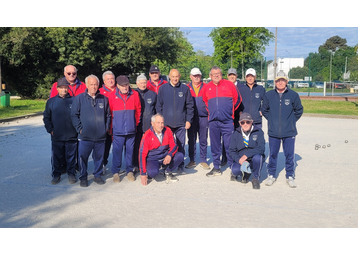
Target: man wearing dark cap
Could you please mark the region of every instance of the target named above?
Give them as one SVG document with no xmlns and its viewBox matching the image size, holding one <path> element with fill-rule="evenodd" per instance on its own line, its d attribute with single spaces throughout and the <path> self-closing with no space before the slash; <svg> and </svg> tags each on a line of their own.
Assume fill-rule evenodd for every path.
<svg viewBox="0 0 358 255">
<path fill-rule="evenodd" d="M 94 177 L 94 182 L 101 185 L 105 183 L 101 176 L 103 169 L 103 159 L 105 146 L 106 136 L 110 129 L 111 116 L 107 97 L 99 93 L 99 80 L 97 76 L 93 75 L 90 75 L 86 77 L 85 81 L 87 88 L 85 92 L 75 97 L 73 103 L 71 113 L 72 122 L 78 134 L 79 145 L 78 148 L 78 158 L 80 175 L 79 178 L 81 187 L 88 187 L 88 174 L 87 169 L 89 157 L 92 151 L 92 156 L 94 164 L 94 169 L 93 173 Z"/>
<path fill-rule="evenodd" d="M 112 116 L 112 123 L 113 145 L 112 153 L 113 157 L 112 166 L 113 181 L 117 183 L 120 182 L 119 172 L 121 167 L 123 147 L 125 146 L 126 156 L 125 154 L 126 166 L 126 175 L 129 181 L 135 181 L 135 174 L 133 171 L 133 152 L 137 127 L 139 125 L 141 117 L 141 107 L 140 98 L 138 92 L 130 88 L 130 84 L 128 78 L 121 74 L 116 80 L 117 88 L 110 94 L 109 99 L 110 108 Z"/>
<path fill-rule="evenodd" d="M 237 81 L 237 76 L 238 78 L 237 71 L 235 68 L 230 68 L 228 71 L 227 75 L 227 79 L 233 83 L 234 83 L 234 85 L 238 88 L 244 85 L 241 82 Z"/>
<path fill-rule="evenodd" d="M 253 189 L 260 189 L 260 184 L 259 182 L 260 174 L 264 160 L 265 143 L 264 134 L 260 127 L 253 125 L 253 119 L 249 113 L 244 112 L 240 116 L 239 123 L 240 127 L 236 128 L 234 132 L 231 137 L 229 152 L 230 155 L 233 160 L 233 163 L 231 167 L 232 172 L 231 175 L 231 180 L 233 181 L 237 180 L 237 177 L 242 177 L 242 183 L 247 183 L 251 174 L 253 175 L 252 182 Z"/>
<path fill-rule="evenodd" d="M 147 88 L 152 91 L 154 91 L 157 95 L 159 90 L 159 89 L 163 84 L 167 83 L 169 83 L 161 78 L 160 77 L 160 72 L 159 68 L 155 65 L 153 65 L 150 67 L 149 74 L 150 78 L 147 82 Z"/>
<path fill-rule="evenodd" d="M 262 114 L 267 119 L 268 123 L 269 149 L 269 162 L 267 166 L 268 176 L 265 185 L 270 186 L 276 181 L 276 176 L 275 176 L 277 164 L 277 158 L 282 140 L 283 151 L 286 159 L 285 161 L 286 181 L 290 188 L 296 188 L 295 177 L 295 158 L 294 160 L 295 153 L 294 149 L 295 145 L 295 138 L 297 134 L 296 122 L 299 120 L 303 113 L 303 107 L 298 93 L 292 90 L 287 87 L 288 79 L 286 75 L 283 71 L 279 71 L 275 80 L 275 88 L 265 94 L 262 107 Z"/>
<path fill-rule="evenodd" d="M 51 152 L 52 174 L 52 184 L 56 184 L 60 182 L 61 174 L 63 170 L 62 162 L 66 162 L 66 168 L 70 184 L 76 183 L 75 171 L 77 140 L 77 134 L 76 130 L 72 124 L 71 117 L 71 110 L 73 99 L 68 93 L 68 88 L 69 84 L 65 78 L 62 78 L 57 81 L 56 91 L 57 89 L 57 95 L 51 98 L 47 101 L 45 110 L 43 114 L 43 119 L 47 132 L 51 134 L 51 138 L 52 148 Z"/>
</svg>

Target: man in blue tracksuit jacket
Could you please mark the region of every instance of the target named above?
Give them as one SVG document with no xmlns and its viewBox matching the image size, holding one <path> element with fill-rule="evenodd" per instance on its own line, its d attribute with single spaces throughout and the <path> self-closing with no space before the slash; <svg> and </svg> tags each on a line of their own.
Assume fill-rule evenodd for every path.
<svg viewBox="0 0 358 255">
<path fill-rule="evenodd" d="M 141 119 L 136 132 L 134 148 L 133 155 L 133 165 L 136 169 L 136 171 L 139 171 L 139 148 L 143 134 L 151 127 L 151 117 L 157 113 L 155 108 L 157 100 L 157 94 L 153 91 L 149 90 L 147 87 L 147 80 L 146 75 L 142 74 L 137 77 L 136 83 L 138 87 L 136 90 L 140 96 L 141 108 Z"/>
<path fill-rule="evenodd" d="M 185 142 L 186 130 L 190 128 L 194 115 L 194 102 L 190 91 L 188 86 L 181 84 L 180 80 L 180 74 L 178 70 L 172 69 L 169 75 L 170 79 L 170 83 L 163 84 L 159 89 L 156 107 L 156 111 L 164 116 L 164 119 L 167 126 L 169 126 L 172 131 L 175 135 L 177 144 L 178 144 L 179 149 L 177 150 L 185 155 Z M 184 167 L 184 161 L 178 166 L 178 172 L 185 174 Z"/>
<path fill-rule="evenodd" d="M 45 110 L 43 114 L 43 119 L 47 132 L 51 134 L 52 152 L 51 162 L 52 164 L 52 184 L 56 184 L 60 182 L 60 177 L 62 173 L 62 162 L 66 162 L 66 167 L 70 185 L 76 182 L 75 172 L 77 141 L 77 133 L 72 123 L 70 114 L 73 101 L 73 97 L 68 94 L 68 86 L 69 84 L 65 78 L 62 78 L 57 81 L 57 85 L 56 87 L 58 94 L 47 101 Z"/>
<path fill-rule="evenodd" d="M 246 81 L 245 85 L 241 86 L 238 88 L 242 97 L 243 112 L 250 113 L 253 119 L 253 124 L 258 127 L 262 129 L 262 120 L 261 107 L 264 96 L 267 93 L 264 87 L 260 85 L 257 85 L 256 80 L 256 72 L 253 68 L 249 68 L 246 72 L 245 77 Z M 238 120 L 235 115 L 236 122 L 234 121 L 236 127 L 238 127 Z"/>
<path fill-rule="evenodd" d="M 295 138 L 297 134 L 296 123 L 303 114 L 303 107 L 298 93 L 292 90 L 287 87 L 288 79 L 286 75 L 283 71 L 279 71 L 275 80 L 275 89 L 267 92 L 264 98 L 262 108 L 262 113 L 268 121 L 269 151 L 268 177 L 266 181 L 266 186 L 271 186 L 276 180 L 275 174 L 277 163 L 277 156 L 280 148 L 281 140 L 283 145 L 283 150 L 286 160 L 285 166 L 286 172 L 286 181 L 291 188 L 297 187 L 294 181 L 295 177 L 295 169 L 294 154 Z"/>
<path fill-rule="evenodd" d="M 236 128 L 234 132 L 231 137 L 230 145 L 229 150 L 229 154 L 233 160 L 233 163 L 231 167 L 232 171 L 232 175 L 231 180 L 236 180 L 238 176 L 242 176 L 242 183 L 247 183 L 251 173 L 247 173 L 247 168 L 242 170 L 242 165 L 248 165 L 252 171 L 253 176 L 252 180 L 252 184 L 254 189 L 260 189 L 259 178 L 260 180 L 260 174 L 264 160 L 265 143 L 264 134 L 261 128 L 253 124 L 253 120 L 252 116 L 248 113 L 245 112 L 240 115 L 239 124 L 240 122 L 240 127 Z"/>
<path fill-rule="evenodd" d="M 91 152 L 94 163 L 94 181 L 98 184 L 105 184 L 101 176 L 103 169 L 103 161 L 105 146 L 106 136 L 110 129 L 111 115 L 108 100 L 108 98 L 99 92 L 99 80 L 97 76 L 93 75 L 89 75 L 85 80 L 87 88 L 85 92 L 75 97 L 72 107 L 71 116 L 72 122 L 78 133 L 79 146 L 78 153 L 79 166 L 80 174 L 79 178 L 81 182 L 80 187 L 88 187 L 87 175 L 88 177 L 87 169 L 88 159 Z"/>
</svg>

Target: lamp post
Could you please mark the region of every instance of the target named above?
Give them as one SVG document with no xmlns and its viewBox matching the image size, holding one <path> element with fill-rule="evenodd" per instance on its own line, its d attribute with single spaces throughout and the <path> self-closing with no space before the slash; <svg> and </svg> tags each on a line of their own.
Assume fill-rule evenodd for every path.
<svg viewBox="0 0 358 255">
<path fill-rule="evenodd" d="M 329 50 L 331 53 L 330 68 L 330 83 L 332 87 L 332 97 L 334 94 L 334 86 L 332 86 L 331 75 L 332 64 L 333 52 L 332 50 Z"/>
</svg>

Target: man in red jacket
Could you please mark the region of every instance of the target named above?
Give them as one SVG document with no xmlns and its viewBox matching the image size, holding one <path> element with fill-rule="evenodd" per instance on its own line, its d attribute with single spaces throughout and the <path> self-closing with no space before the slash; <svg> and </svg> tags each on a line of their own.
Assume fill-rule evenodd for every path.
<svg viewBox="0 0 358 255">
<path fill-rule="evenodd" d="M 86 91 L 86 84 L 81 81 L 77 78 L 77 71 L 76 67 L 72 65 L 69 65 L 64 68 L 64 74 L 65 78 L 68 82 L 70 84 L 68 87 L 69 95 L 73 96 L 73 97 Z M 57 95 L 58 94 L 57 87 L 57 82 L 55 82 L 52 87 L 51 89 L 49 98 L 51 98 Z"/>
<path fill-rule="evenodd" d="M 153 65 L 150 67 L 149 74 L 150 78 L 147 82 L 147 88 L 152 91 L 154 91 L 157 95 L 159 90 L 159 88 L 164 84 L 168 82 L 166 81 L 161 78 L 160 77 L 160 72 L 159 68 L 155 65 Z"/>
<path fill-rule="evenodd" d="M 141 141 L 139 156 L 139 163 L 141 178 L 141 182 L 143 185 L 147 185 L 147 180 L 158 176 L 160 165 L 167 169 L 165 171 L 166 179 L 166 183 L 179 181 L 171 172 L 184 161 L 184 154 L 178 151 L 178 146 L 175 142 L 173 134 L 170 128 L 164 126 L 164 117 L 158 113 L 152 116 L 151 121 L 152 127 L 145 132 Z"/>
<path fill-rule="evenodd" d="M 129 80 L 126 76 L 122 75 L 116 78 L 117 87 L 109 96 L 109 101 L 112 118 L 113 150 L 112 148 L 113 159 L 112 164 L 113 182 L 120 182 L 119 172 L 121 167 L 123 147 L 125 147 L 126 155 L 126 174 L 129 181 L 135 181 L 135 174 L 133 171 L 133 153 L 135 138 L 137 127 L 139 125 L 141 116 L 141 108 L 140 97 L 138 92 L 130 88 Z"/>
</svg>

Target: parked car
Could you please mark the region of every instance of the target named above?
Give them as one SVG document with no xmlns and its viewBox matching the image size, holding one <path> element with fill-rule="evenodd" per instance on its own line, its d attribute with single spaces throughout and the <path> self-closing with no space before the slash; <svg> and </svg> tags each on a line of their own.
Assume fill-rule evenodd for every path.
<svg viewBox="0 0 358 255">
<path fill-rule="evenodd" d="M 309 83 L 307 82 L 298 82 L 297 85 L 298 88 L 308 88 L 309 87 Z"/>
<path fill-rule="evenodd" d="M 343 89 L 347 88 L 346 84 L 342 83 L 335 83 L 335 89 Z"/>
<path fill-rule="evenodd" d="M 316 82 L 315 84 L 315 88 L 319 89 L 323 89 L 324 87 L 324 82 Z"/>
</svg>

